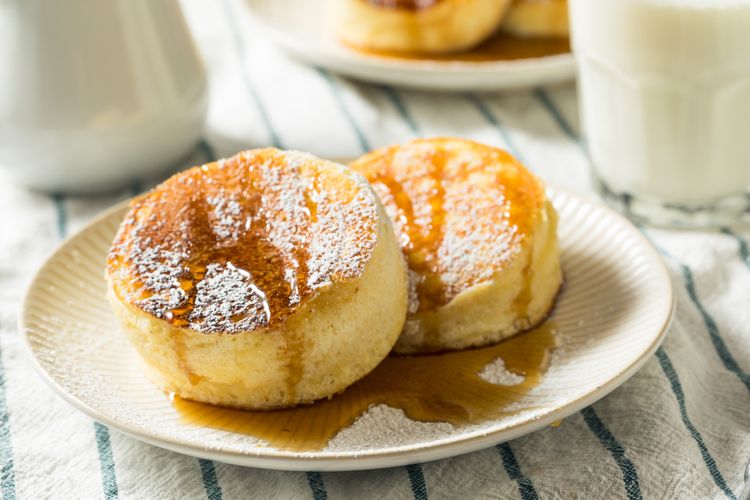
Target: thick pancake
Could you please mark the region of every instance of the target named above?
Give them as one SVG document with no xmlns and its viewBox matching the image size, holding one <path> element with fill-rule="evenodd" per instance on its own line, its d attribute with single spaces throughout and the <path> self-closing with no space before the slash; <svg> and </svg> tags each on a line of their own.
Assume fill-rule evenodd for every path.
<svg viewBox="0 0 750 500">
<path fill-rule="evenodd" d="M 106 263 L 114 305 L 137 348 L 156 373 L 157 384 L 188 399 L 241 407 L 277 407 L 309 401 L 338 392 L 374 367 L 389 351 L 404 321 L 406 286 L 402 261 L 383 210 L 366 181 L 345 167 L 301 153 L 265 149 L 247 152 L 175 175 L 149 193 L 135 200 L 115 239 Z M 347 369 L 341 369 L 342 360 L 327 345 L 332 342 L 367 352 Z M 369 335 L 369 322 L 374 320 L 371 308 L 384 308 L 390 314 L 383 330 Z M 334 303 L 332 298 L 341 293 L 357 296 Z M 372 272 L 383 273 L 389 283 L 378 283 Z M 250 377 L 254 369 L 269 372 Z M 339 314 L 348 320 L 332 322 Z M 234 363 L 236 370 L 224 370 Z"/>
<path fill-rule="evenodd" d="M 349 46 L 367 51 L 383 52 L 435 54 L 464 50 L 480 43 L 496 31 L 512 0 L 335 0 L 331 5 L 331 15 L 337 35 L 342 42 Z"/>
<path fill-rule="evenodd" d="M 396 350 L 403 352 L 443 350 L 487 344 L 509 336 L 540 321 L 550 308 L 560 283 L 554 211 L 547 201 L 543 184 L 505 151 L 461 139 L 427 139 L 381 149 L 365 155 L 350 165 L 371 181 L 392 220 L 409 268 L 410 280 L 409 318 Z"/>
</svg>

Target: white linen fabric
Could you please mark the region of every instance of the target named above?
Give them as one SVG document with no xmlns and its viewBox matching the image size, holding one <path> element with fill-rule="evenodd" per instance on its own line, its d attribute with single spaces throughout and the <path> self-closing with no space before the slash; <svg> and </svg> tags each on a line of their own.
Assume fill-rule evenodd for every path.
<svg viewBox="0 0 750 500">
<path fill-rule="evenodd" d="M 94 422 L 56 397 L 34 372 L 17 329 L 17 313 L 25 286 L 46 255 L 64 238 L 100 211 L 159 180 L 145 180 L 119 192 L 88 198 L 52 196 L 27 191 L 0 176 L 0 477 L 3 498 L 332 498 L 635 498 L 738 498 L 743 486 L 743 468 L 750 455 L 750 228 L 740 225 L 717 232 L 689 232 L 643 229 L 664 255 L 677 295 L 677 314 L 664 345 L 631 380 L 598 403 L 570 417 L 561 424 L 479 452 L 435 462 L 375 471 L 340 473 L 298 473 L 258 470 L 200 460 L 147 445 Z M 491 94 L 436 94 L 353 82 L 288 59 L 266 42 L 249 21 L 246 4 L 239 0 L 183 0 L 184 9 L 209 71 L 211 87 L 209 115 L 203 140 L 176 170 L 252 147 L 273 146 L 308 151 L 331 159 L 353 157 L 375 147 L 420 136 L 447 135 L 465 137 L 507 148 L 549 183 L 592 196 L 587 162 L 578 133 L 575 87 L 570 85 Z"/>
</svg>

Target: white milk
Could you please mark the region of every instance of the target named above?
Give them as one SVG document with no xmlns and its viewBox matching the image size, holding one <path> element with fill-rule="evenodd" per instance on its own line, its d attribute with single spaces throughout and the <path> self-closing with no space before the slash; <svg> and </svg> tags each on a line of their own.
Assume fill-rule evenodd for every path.
<svg viewBox="0 0 750 500">
<path fill-rule="evenodd" d="M 705 207 L 734 196 L 739 199 L 750 182 L 750 0 L 570 0 L 574 51 L 578 62 L 583 126 L 594 169 L 600 180 L 614 193 L 686 207 Z"/>
</svg>

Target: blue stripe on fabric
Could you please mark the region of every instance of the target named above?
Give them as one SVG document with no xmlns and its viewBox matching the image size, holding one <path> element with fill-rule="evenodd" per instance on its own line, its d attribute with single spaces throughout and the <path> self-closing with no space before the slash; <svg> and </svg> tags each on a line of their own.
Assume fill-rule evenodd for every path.
<svg viewBox="0 0 750 500">
<path fill-rule="evenodd" d="M 94 422 L 94 426 L 101 471 L 103 493 L 105 499 L 109 500 L 118 498 L 118 487 L 117 483 L 113 456 L 109 431 L 107 427 L 98 422 Z"/>
<path fill-rule="evenodd" d="M 415 120 L 398 94 L 392 87 L 386 85 L 382 85 L 381 88 L 385 95 L 395 108 L 402 119 L 409 127 L 414 135 L 419 135 L 420 133 Z"/>
<path fill-rule="evenodd" d="M 421 466 L 418 464 L 407 465 L 406 469 L 409 479 L 412 492 L 415 500 L 428 500 L 428 494 L 424 475 Z"/>
<path fill-rule="evenodd" d="M 222 491 L 218 481 L 215 469 L 215 465 L 211 460 L 203 459 L 199 459 L 199 464 L 202 476 L 203 485 L 209 500 L 221 500 L 222 496 Z M 204 156 L 206 162 L 210 162 L 216 160 L 216 154 L 213 148 L 205 138 L 201 138 L 198 143 L 198 148 Z"/>
<path fill-rule="evenodd" d="M 538 496 L 532 481 L 530 478 L 523 474 L 512 450 L 508 443 L 502 443 L 496 446 L 501 456 L 504 468 L 510 479 L 516 481 L 518 485 L 519 492 L 523 500 L 537 500 Z"/>
<path fill-rule="evenodd" d="M 577 133 L 573 129 L 569 123 L 564 117 L 562 113 L 544 89 L 540 88 L 536 88 L 533 93 L 535 97 L 539 100 L 542 105 L 548 112 L 561 130 L 566 135 L 574 142 L 581 145 L 581 140 Z"/>
<path fill-rule="evenodd" d="M 533 485 L 530 479 L 520 473 L 520 469 L 510 446 L 507 442 L 497 447 L 501 454 L 506 470 L 513 480 L 519 481 L 519 490 L 524 500 L 537 498 Z M 391 88 L 383 85 L 383 89 L 402 118 L 416 135 L 420 135 L 420 129 L 416 122 L 408 111 L 408 109 L 395 91 Z M 420 489 L 415 489 L 415 485 L 424 484 L 424 477 L 420 465 L 413 465 L 408 468 L 409 477 L 411 482 L 412 490 L 416 498 L 423 498 L 417 496 Z M 482 113 L 491 120 L 492 124 L 501 129 L 498 121 L 494 119 L 490 112 Z M 485 106 L 474 96 L 481 108 Z M 426 487 L 424 491 L 424 498 L 426 498 Z"/>
<path fill-rule="evenodd" d="M 14 460 L 11 436 L 9 424 L 9 419 L 5 387 L 5 374 L 4 365 L 2 361 L 2 354 L 0 350 L 0 479 L 1 481 L 0 488 L 3 500 L 13 500 L 16 498 L 15 475 Z"/>
<path fill-rule="evenodd" d="M 363 152 L 367 152 L 372 149 L 362 130 L 356 122 L 353 116 L 343 100 L 339 86 L 329 72 L 324 69 L 317 67 L 316 69 L 327 82 L 338 105 L 342 113 L 351 127 L 357 138 L 361 149 Z"/>
<path fill-rule="evenodd" d="M 67 216 L 65 208 L 65 203 L 64 196 L 61 194 L 57 193 L 52 195 L 52 199 L 54 204 L 56 216 L 56 224 L 58 236 L 59 240 L 65 238 L 67 231 Z"/>
<path fill-rule="evenodd" d="M 106 500 L 118 498 L 118 489 L 115 471 L 114 462 L 108 428 L 98 422 L 94 422 L 94 429 L 100 465 L 103 493 Z M 67 213 L 65 207 L 65 197 L 60 193 L 51 195 L 53 200 L 56 212 L 56 220 L 58 235 L 60 239 L 65 238 L 67 231 Z"/>
<path fill-rule="evenodd" d="M 479 112 L 484 117 L 486 121 L 494 127 L 511 152 L 520 163 L 527 164 L 518 148 L 515 145 L 504 125 L 499 119 L 481 99 L 475 94 L 469 93 L 464 96 Z"/>
<path fill-rule="evenodd" d="M 738 244 L 739 253 L 742 260 L 747 267 L 750 268 L 750 248 L 748 245 L 747 241 L 737 234 L 732 231 L 728 228 L 722 228 L 721 232 L 735 239 Z"/>
<path fill-rule="evenodd" d="M 700 313 L 715 349 L 726 369 L 735 374 L 750 392 L 750 375 L 741 369 L 724 342 L 716 322 L 703 305 L 699 299 L 696 290 L 691 269 L 655 243 L 641 228 L 641 232 L 646 236 L 660 253 L 676 262 L 680 268 L 686 289 L 691 300 Z M 578 137 L 553 102 L 547 97 L 545 106 L 558 123 L 563 131 L 579 144 Z M 740 242 L 740 253 L 747 263 L 746 256 L 750 256 L 750 252 L 745 245 L 745 254 L 742 249 L 742 242 Z M 733 234 L 728 230 L 724 231 L 728 234 Z"/>
<path fill-rule="evenodd" d="M 222 500 L 222 491 L 219 485 L 214 464 L 211 460 L 203 459 L 198 459 L 204 487 L 208 500 Z"/>
<path fill-rule="evenodd" d="M 247 91 L 254 102 L 274 147 L 282 149 L 284 148 L 279 136 L 272 124 L 268 113 L 247 71 L 245 44 L 239 27 L 228 0 L 222 0 L 222 4 L 225 16 L 230 27 L 242 70 L 241 72 Z M 213 149 L 204 138 L 198 144 L 201 149 L 210 162 L 216 159 L 216 155 Z M 207 475 L 203 473 L 203 479 L 204 487 L 208 493 L 214 486 L 207 482 Z M 216 477 L 215 472 L 213 475 L 215 486 L 215 490 L 221 496 L 221 490 Z M 201 461 L 201 471 L 203 472 L 204 468 L 204 461 Z M 209 463 L 212 469 L 215 469 L 213 463 L 209 461 L 205 461 Z"/>
<path fill-rule="evenodd" d="M 664 372 L 672 387 L 672 391 L 677 399 L 682 419 L 684 424 L 698 445 L 705 463 L 714 481 L 729 498 L 735 498 L 734 494 L 729 490 L 712 457 L 708 451 L 700 434 L 688 418 L 682 386 L 669 358 L 661 346 L 656 354 Z M 729 370 L 733 365 L 739 369 L 735 372 L 747 386 L 747 377 L 740 376 L 739 368 L 729 352 L 720 336 L 714 320 L 707 312 L 698 299 L 692 279 L 692 273 L 689 267 L 681 263 L 672 257 L 664 250 L 651 241 L 660 253 L 675 260 L 680 266 L 689 296 L 703 317 L 704 323 L 709 330 L 709 334 L 720 357 Z M 567 130 L 572 133 L 572 129 L 554 104 L 550 98 L 548 111 L 555 110 L 554 116 L 564 125 L 563 131 Z M 573 133 L 573 140 L 580 145 L 581 143 Z M 649 238 L 643 229 L 639 228 L 644 235 Z M 728 367 L 725 358 L 730 361 Z M 726 356 L 722 358 L 722 351 Z M 722 350 L 718 350 L 720 345 Z"/>
<path fill-rule="evenodd" d="M 317 68 L 319 72 L 328 83 L 337 102 L 344 116 L 357 137 L 362 151 L 367 152 L 372 149 L 363 132 L 355 120 L 343 99 L 340 93 L 338 86 L 330 74 L 325 69 Z M 407 472 L 410 480 L 412 491 L 416 499 L 423 500 L 427 500 L 427 490 L 422 469 L 419 464 L 407 465 Z M 394 92 L 392 96 L 396 98 L 396 108 L 402 116 L 409 116 L 404 105 L 400 101 Z M 412 119 L 411 128 L 416 131 L 416 123 Z"/>
<path fill-rule="evenodd" d="M 600 441 L 601 444 L 613 454 L 613 458 L 623 471 L 624 487 L 629 498 L 641 498 L 638 476 L 635 467 L 629 459 L 624 454 L 625 449 L 607 429 L 598 417 L 596 419 L 600 425 L 599 430 L 605 430 L 606 434 L 598 434 L 596 429 L 589 424 L 589 428 Z M 503 124 L 492 112 L 489 108 L 479 97 L 474 94 L 467 94 L 466 96 L 470 103 L 472 103 L 488 122 L 496 128 L 506 143 L 513 154 L 520 161 L 524 163 L 523 157 L 515 146 Z M 565 122 L 561 115 L 558 111 L 556 115 L 560 121 L 558 122 L 561 126 Z M 622 453 L 615 455 L 614 450 L 622 450 Z M 637 496 L 633 497 L 630 493 L 637 491 Z M 564 130 L 568 130 L 572 135 L 572 129 L 565 127 Z M 512 457 L 512 451 L 508 445 L 508 450 Z M 550 105 L 552 106 L 551 100 L 548 99 Z M 591 413 L 595 415 L 592 408 Z M 586 421 L 586 415 L 584 414 L 584 418 Z M 606 437 L 606 441 L 602 439 Z M 624 466 L 627 470 L 623 469 Z"/>
<path fill-rule="evenodd" d="M 736 500 L 734 493 L 730 490 L 718 468 L 714 459 L 707 448 L 700 433 L 695 427 L 689 418 L 687 412 L 685 398 L 682 385 L 670 359 L 662 347 L 655 352 L 664 373 L 671 385 L 672 391 L 677 401 L 682 421 L 697 445 L 703 458 L 705 464 L 716 485 L 720 488 L 729 499 Z"/>
<path fill-rule="evenodd" d="M 735 374 L 745 386 L 750 392 L 750 376 L 742 370 L 724 342 L 714 318 L 709 314 L 699 299 L 695 286 L 692 272 L 688 266 L 678 262 L 689 297 L 699 312 L 702 318 L 707 331 L 714 347 L 725 368 Z"/>
<path fill-rule="evenodd" d="M 196 144 L 196 148 L 204 157 L 204 161 L 208 162 L 216 160 L 216 155 L 211 145 L 207 142 L 205 138 L 201 138 Z M 132 196 L 136 196 L 140 194 L 145 190 L 143 184 L 140 180 L 136 180 L 129 186 L 129 191 Z M 173 173 L 185 167 L 181 164 L 178 164 L 170 169 L 170 173 Z"/>
<path fill-rule="evenodd" d="M 311 472 L 306 472 L 306 477 L 314 500 L 327 500 L 328 497 L 326 488 L 323 479 L 321 472 Z"/>
<path fill-rule="evenodd" d="M 210 143 L 203 137 L 198 143 L 198 147 L 204 156 L 207 161 L 211 162 L 217 160 L 217 155 L 214 149 Z"/>
<path fill-rule="evenodd" d="M 222 0 L 223 9 L 229 25 L 237 52 L 240 60 L 240 65 L 244 82 L 249 94 L 253 100 L 258 110 L 265 127 L 270 137 L 272 146 L 283 149 L 285 149 L 270 120 L 270 117 L 261 99 L 259 94 L 248 73 L 246 61 L 247 61 L 247 54 L 245 48 L 245 43 L 236 19 L 228 0 Z"/>
<path fill-rule="evenodd" d="M 622 472 L 623 479 L 627 495 L 630 500 L 639 500 L 643 498 L 640 488 L 638 476 L 634 463 L 626 456 L 624 447 L 618 442 L 614 436 L 597 415 L 593 407 L 587 407 L 581 411 L 587 425 L 600 442 L 610 453 Z"/>
</svg>

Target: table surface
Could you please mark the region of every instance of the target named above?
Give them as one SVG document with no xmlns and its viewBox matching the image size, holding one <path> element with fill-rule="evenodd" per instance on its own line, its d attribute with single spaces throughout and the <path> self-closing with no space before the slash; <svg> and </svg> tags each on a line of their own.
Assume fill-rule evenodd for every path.
<svg viewBox="0 0 750 500">
<path fill-rule="evenodd" d="M 712 233 L 645 229 L 646 234 L 662 252 L 676 291 L 678 307 L 667 341 L 637 375 L 605 399 L 565 420 L 562 424 L 486 450 L 441 461 L 376 471 L 343 473 L 299 473 L 258 470 L 200 460 L 152 447 L 95 423 L 56 397 L 35 373 L 22 347 L 16 324 L 23 289 L 41 262 L 66 234 L 71 234 L 95 214 L 159 181 L 153 178 L 108 195 L 84 198 L 53 196 L 29 192 L 0 177 L 0 469 L 3 498 L 270 498 L 594 498 L 735 498 L 742 489 L 742 469 L 750 455 L 750 274 L 749 228 L 739 226 Z M 312 152 L 330 158 L 354 157 L 372 148 L 421 136 L 461 136 L 506 148 L 547 181 L 591 197 L 588 167 L 578 133 L 575 87 L 571 85 L 492 94 L 435 94 L 353 82 L 287 59 L 256 34 L 241 0 L 183 0 L 183 6 L 209 71 L 211 90 L 209 116 L 202 142 L 173 171 L 249 148 L 269 145 Z"/>
</svg>

